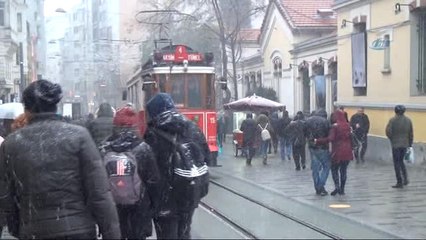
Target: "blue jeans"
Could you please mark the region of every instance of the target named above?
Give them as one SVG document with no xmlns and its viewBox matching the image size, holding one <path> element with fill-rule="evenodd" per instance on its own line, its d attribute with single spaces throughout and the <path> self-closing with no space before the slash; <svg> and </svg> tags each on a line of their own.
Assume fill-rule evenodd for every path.
<svg viewBox="0 0 426 240">
<path fill-rule="evenodd" d="M 263 158 L 267 158 L 267 152 L 269 145 L 269 144 L 271 140 L 265 140 L 267 141 L 262 140 L 260 148 L 260 153 Z"/>
<path fill-rule="evenodd" d="M 311 160 L 312 176 L 313 178 L 315 190 L 318 192 L 322 190 L 324 187 L 326 183 L 329 173 L 331 162 L 330 154 L 328 149 L 314 149 L 310 148 Z"/>
<path fill-rule="evenodd" d="M 281 159 L 284 160 L 285 160 L 286 155 L 289 159 L 291 157 L 292 153 L 292 145 L 289 140 L 286 139 L 288 138 L 280 137 L 279 142 L 280 140 L 280 151 Z"/>
</svg>

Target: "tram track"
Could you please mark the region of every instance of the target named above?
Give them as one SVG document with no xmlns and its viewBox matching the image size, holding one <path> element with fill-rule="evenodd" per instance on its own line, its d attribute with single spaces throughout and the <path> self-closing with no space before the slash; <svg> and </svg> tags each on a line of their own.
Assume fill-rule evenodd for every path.
<svg viewBox="0 0 426 240">
<path fill-rule="evenodd" d="M 269 206 L 264 203 L 246 195 L 238 191 L 213 180 L 210 180 L 210 183 L 217 187 L 218 187 L 255 205 L 266 210 L 271 212 L 279 216 L 295 223 L 306 229 L 309 229 L 321 235 L 326 238 L 335 239 L 342 239 L 342 238 L 332 233 L 318 227 L 306 221 L 300 219 L 292 215 L 282 211 Z M 238 232 L 243 236 L 248 239 L 262 239 L 266 236 L 257 236 L 254 230 L 244 226 L 233 219 L 216 207 L 212 206 L 205 201 L 201 201 L 200 205 L 221 220 Z"/>
</svg>

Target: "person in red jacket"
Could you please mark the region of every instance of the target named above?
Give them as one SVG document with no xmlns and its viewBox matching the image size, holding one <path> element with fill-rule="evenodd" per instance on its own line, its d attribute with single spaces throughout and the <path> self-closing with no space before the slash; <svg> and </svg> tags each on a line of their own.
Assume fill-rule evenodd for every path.
<svg viewBox="0 0 426 240">
<path fill-rule="evenodd" d="M 345 193 L 345 185 L 347 177 L 347 168 L 349 163 L 353 158 L 351 136 L 351 131 L 350 126 L 345 117 L 345 112 L 337 108 L 333 115 L 335 123 L 333 124 L 328 137 L 326 138 L 315 139 L 315 142 L 321 144 L 321 143 L 332 142 L 332 150 L 331 154 L 332 160 L 331 168 L 332 176 L 335 186 L 335 190 L 330 194 L 333 196 L 337 194 L 344 195 Z"/>
</svg>

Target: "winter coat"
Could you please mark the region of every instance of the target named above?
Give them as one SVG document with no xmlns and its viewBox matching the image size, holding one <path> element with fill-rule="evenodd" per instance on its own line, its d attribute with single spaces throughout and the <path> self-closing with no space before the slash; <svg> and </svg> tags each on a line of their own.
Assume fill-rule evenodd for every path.
<svg viewBox="0 0 426 240">
<path fill-rule="evenodd" d="M 100 146 L 103 141 L 112 134 L 113 124 L 113 115 L 111 110 L 110 109 L 106 109 L 100 108 L 99 112 L 98 113 L 98 117 L 89 124 L 88 129 L 96 145 L 96 146 Z"/>
<path fill-rule="evenodd" d="M 9 176 L 10 182 L 9 197 L 7 205 L 2 203 L 1 207 L 7 207 L 6 211 L 12 211 L 15 203 L 12 199 L 16 199 L 19 206 L 19 238 L 56 238 L 78 234 L 86 234 L 94 232 L 96 223 L 105 239 L 121 238 L 116 208 L 110 191 L 106 173 L 98 150 L 86 129 L 63 121 L 54 113 L 33 114 L 29 125 L 10 134 L 1 147 L 0 162 L 0 176 Z"/>
<path fill-rule="evenodd" d="M 386 130 L 386 134 L 388 138 L 389 138 L 391 142 L 392 148 L 406 148 L 412 146 L 413 142 L 413 127 L 412 123 L 410 119 L 404 115 L 395 115 L 394 117 L 390 119 L 387 125 Z"/>
<path fill-rule="evenodd" d="M 287 137 L 286 128 L 289 124 L 290 124 L 291 120 L 288 116 L 283 116 L 283 117 L 279 119 L 277 125 L 277 130 L 276 130 L 279 137 L 284 138 L 282 137 Z"/>
<path fill-rule="evenodd" d="M 328 143 L 321 143 L 315 144 L 314 138 L 315 139 L 324 138 L 328 136 L 329 135 L 330 125 L 329 121 L 327 119 L 327 115 L 325 111 L 321 110 L 317 111 L 319 112 L 315 112 L 315 114 L 307 119 L 305 123 L 305 135 L 308 140 L 308 144 L 309 148 L 316 149 L 328 149 Z"/>
<path fill-rule="evenodd" d="M 369 119 L 367 115 L 363 113 L 356 113 L 351 117 L 350 122 L 351 127 L 356 135 L 360 137 L 362 137 L 368 134 L 370 126 L 370 124 Z M 359 124 L 359 128 L 356 127 L 357 124 Z"/>
<path fill-rule="evenodd" d="M 345 116 L 343 111 L 338 110 L 333 113 L 336 123 L 333 124 L 328 136 L 325 138 L 321 138 L 317 139 L 316 144 L 323 144 L 331 142 L 332 146 L 332 150 L 331 155 L 333 163 L 338 163 L 346 161 L 349 161 L 353 159 L 352 145 L 351 134 L 351 130 L 350 126 L 348 122 L 346 122 Z"/>
<path fill-rule="evenodd" d="M 256 139 L 258 128 L 257 124 L 255 120 L 251 118 L 246 118 L 242 123 L 240 127 L 240 129 L 243 133 L 243 145 L 246 146 L 252 145 L 256 143 Z"/>
<path fill-rule="evenodd" d="M 286 127 L 285 131 L 290 142 L 295 146 L 305 146 L 306 142 L 305 131 L 305 122 L 302 120 L 298 120 L 294 121 L 291 121 L 290 124 Z"/>
<path fill-rule="evenodd" d="M 134 133 L 134 131 L 128 130 L 123 130 L 123 131 L 115 135 L 110 136 L 107 140 L 105 145 L 103 146 L 102 153 L 107 153 L 108 151 L 121 152 L 133 152 L 137 161 L 138 173 L 142 183 L 141 195 L 142 199 L 131 209 L 137 209 L 136 213 L 141 213 L 137 222 L 132 221 L 131 214 L 119 211 L 119 220 L 125 222 L 120 222 L 120 225 L 130 223 L 129 228 L 133 228 L 133 232 L 140 231 L 137 238 L 144 238 L 152 235 L 152 216 L 154 208 L 152 201 L 160 201 L 160 194 L 157 185 L 160 179 L 160 175 L 155 158 L 154 154 L 150 146 L 137 137 Z"/>
<path fill-rule="evenodd" d="M 204 135 L 195 123 L 187 119 L 181 114 L 173 110 L 162 112 L 158 109 L 148 104 L 148 110 L 151 116 L 157 116 L 148 122 L 148 127 L 144 136 L 146 143 L 150 145 L 156 157 L 157 165 L 159 167 L 160 179 L 157 189 L 161 194 L 161 201 L 154 202 L 155 206 L 155 216 L 174 213 L 179 210 L 176 205 L 177 203 L 177 199 L 173 199 L 169 189 L 170 170 L 172 167 L 169 158 L 171 155 L 174 147 L 170 139 L 166 139 L 157 131 L 159 130 L 171 135 L 183 136 L 184 138 L 189 139 L 191 142 L 198 143 L 204 155 L 205 163 L 209 165 L 210 159 L 210 151 Z M 166 199 L 168 199 L 167 203 L 164 203 Z"/>
<path fill-rule="evenodd" d="M 271 115 L 270 120 L 271 128 L 272 132 L 271 133 L 272 135 L 276 135 L 278 134 L 279 124 L 279 119 L 278 114 L 277 112 L 273 112 Z"/>
</svg>

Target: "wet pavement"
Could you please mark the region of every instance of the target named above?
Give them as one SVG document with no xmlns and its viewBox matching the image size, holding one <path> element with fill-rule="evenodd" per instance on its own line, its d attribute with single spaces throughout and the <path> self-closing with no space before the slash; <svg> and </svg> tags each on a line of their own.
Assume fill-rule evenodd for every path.
<svg viewBox="0 0 426 240">
<path fill-rule="evenodd" d="M 353 160 L 348 167 L 348 177 L 345 196 L 317 196 L 314 191 L 310 168 L 310 158 L 307 151 L 307 169 L 300 171 L 295 171 L 294 161 L 282 161 L 278 155 L 270 154 L 268 158 L 268 165 L 263 165 L 260 157 L 254 158 L 251 167 L 246 166 L 244 157 L 234 157 L 234 150 L 229 137 L 217 162 L 223 167 L 211 169 L 216 172 L 241 179 L 259 185 L 263 188 L 273 191 L 300 202 L 325 210 L 329 212 L 390 233 L 405 238 L 426 238 L 426 204 L 424 200 L 426 196 L 426 172 L 420 168 L 415 168 L 409 165 L 407 167 L 410 184 L 402 189 L 394 189 L 390 187 L 395 184 L 395 176 L 392 164 L 379 164 L 371 159 L 367 159 L 365 164 L 356 164 Z M 330 174 L 325 188 L 330 192 L 335 188 Z M 331 204 L 349 204 L 350 208 L 330 208 Z"/>
</svg>

